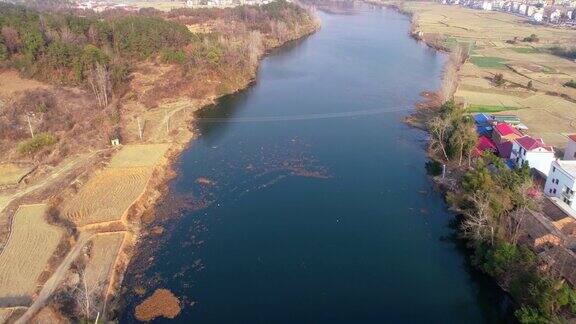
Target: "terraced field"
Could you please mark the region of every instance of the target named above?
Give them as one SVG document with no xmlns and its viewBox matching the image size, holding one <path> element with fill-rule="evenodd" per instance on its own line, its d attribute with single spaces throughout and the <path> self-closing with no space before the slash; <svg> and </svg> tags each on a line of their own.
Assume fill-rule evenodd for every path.
<svg viewBox="0 0 576 324">
<path fill-rule="evenodd" d="M 47 223 L 44 219 L 44 215 L 47 209 L 47 205 L 24 205 L 19 208 L 14 216 L 11 235 L 5 248 L 0 253 L 0 306 L 22 305 L 28 303 L 37 286 L 37 282 L 42 272 L 47 266 L 48 261 L 53 254 L 64 232 L 61 228 Z"/>
<path fill-rule="evenodd" d="M 170 146 L 170 144 L 145 144 L 143 145 L 125 145 L 112 159 L 110 163 L 110 167 L 115 168 L 140 167 L 152 167 L 162 158 Z"/>
<path fill-rule="evenodd" d="M 62 209 L 62 214 L 75 223 L 80 226 L 96 223 L 120 220 L 122 216 L 135 201 L 143 192 L 148 181 L 152 173 L 152 169 L 147 167 L 138 167 L 136 168 L 108 168 L 94 175 L 80 190 L 76 195 L 67 201 Z"/>
<path fill-rule="evenodd" d="M 86 267 L 85 272 L 87 286 L 94 289 L 94 293 L 101 295 L 106 290 L 115 261 L 124 238 L 124 232 L 116 232 L 114 233 L 97 234 L 92 240 L 93 245 L 92 247 L 90 259 Z"/>
</svg>

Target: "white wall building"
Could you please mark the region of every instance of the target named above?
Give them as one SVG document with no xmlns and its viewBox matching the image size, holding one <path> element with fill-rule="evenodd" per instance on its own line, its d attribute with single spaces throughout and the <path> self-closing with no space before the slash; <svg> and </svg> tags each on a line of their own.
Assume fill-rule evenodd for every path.
<svg viewBox="0 0 576 324">
<path fill-rule="evenodd" d="M 541 9 L 537 11 L 532 15 L 532 19 L 536 22 L 542 22 L 544 17 L 544 13 L 543 9 Z"/>
<path fill-rule="evenodd" d="M 544 190 L 545 194 L 551 197 L 556 197 L 574 209 L 576 205 L 574 202 L 574 193 L 576 189 L 576 161 L 572 161 L 555 160 L 551 164 Z"/>
<path fill-rule="evenodd" d="M 513 140 L 513 144 L 510 158 L 515 164 L 519 168 L 526 162 L 530 168 L 534 168 L 546 176 L 549 174 L 551 162 L 555 160 L 554 151 L 552 146 L 548 146 L 540 139 L 535 139 L 529 136 L 524 136 Z"/>
<path fill-rule="evenodd" d="M 523 15 L 527 14 L 526 13 L 527 7 L 527 5 L 523 3 L 519 5 L 518 13 L 522 14 Z"/>
<path fill-rule="evenodd" d="M 493 5 L 491 1 L 483 1 L 482 4 L 482 9 L 488 11 L 492 11 L 493 7 Z"/>
<path fill-rule="evenodd" d="M 572 135 L 568 135 L 568 140 L 565 151 L 564 150 L 564 155 L 563 159 L 566 160 L 576 160 L 576 134 L 570 134 Z"/>
<path fill-rule="evenodd" d="M 550 22 L 554 23 L 558 23 L 560 20 L 561 15 L 561 11 L 557 9 L 550 13 L 550 18 L 549 16 Z"/>
</svg>

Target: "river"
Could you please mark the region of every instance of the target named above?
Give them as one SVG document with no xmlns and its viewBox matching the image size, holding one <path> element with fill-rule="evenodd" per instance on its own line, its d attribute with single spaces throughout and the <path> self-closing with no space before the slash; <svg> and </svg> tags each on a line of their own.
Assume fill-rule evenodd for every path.
<svg viewBox="0 0 576 324">
<path fill-rule="evenodd" d="M 182 155 L 176 165 L 178 175 L 170 186 L 170 197 L 184 197 L 200 207 L 166 223 L 167 233 L 157 240 L 154 261 L 140 276 L 133 277 L 136 265 L 128 269 L 126 284 L 130 287 L 144 282 L 149 294 L 154 288 L 165 287 L 182 299 L 183 311 L 175 320 L 191 323 L 266 323 L 497 322 L 505 320 L 502 304 L 505 297 L 491 282 L 471 269 L 450 225 L 454 217 L 424 172 L 426 133 L 409 127 L 402 122 L 421 98 L 420 92 L 438 88 L 446 56 L 409 38 L 410 19 L 390 10 L 359 6 L 346 14 L 319 13 L 323 26 L 316 34 L 275 51 L 263 60 L 255 85 L 244 91 L 224 98 L 215 107 L 207 107 L 198 113 L 196 127 L 202 135 Z M 132 322 L 134 305 L 144 299 L 129 292 L 122 320 Z"/>
</svg>

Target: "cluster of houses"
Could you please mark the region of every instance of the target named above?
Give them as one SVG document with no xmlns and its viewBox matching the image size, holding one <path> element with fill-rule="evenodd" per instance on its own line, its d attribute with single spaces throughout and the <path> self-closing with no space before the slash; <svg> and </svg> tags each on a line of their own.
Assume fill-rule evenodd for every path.
<svg viewBox="0 0 576 324">
<path fill-rule="evenodd" d="M 547 145 L 542 139 L 529 136 L 521 133 L 528 128 L 520 122 L 518 117 L 511 115 L 498 115 L 476 114 L 474 118 L 479 138 L 474 154 L 479 155 L 487 151 L 494 153 L 501 157 L 510 168 L 519 168 L 526 164 L 530 167 L 536 183 L 540 188 L 537 192 L 543 191 L 544 195 L 537 210 L 526 209 L 514 212 L 512 216 L 518 228 L 518 241 L 528 245 L 544 260 L 549 267 L 576 287 L 576 198 L 576 134 L 568 135 L 568 142 L 562 159 L 556 158 L 554 149 L 551 145 Z"/>
<path fill-rule="evenodd" d="M 193 8 L 198 8 L 215 7 L 222 8 L 239 6 L 244 5 L 262 5 L 270 3 L 275 0 L 187 0 L 186 3 L 187 6 Z"/>
<path fill-rule="evenodd" d="M 90 0 L 88 1 L 79 1 L 74 3 L 73 6 L 75 9 L 82 10 L 92 10 L 96 12 L 101 12 L 106 10 L 117 9 L 121 9 L 129 11 L 138 11 L 139 9 L 138 7 L 132 6 L 126 4 L 109 1 Z"/>
<path fill-rule="evenodd" d="M 489 11 L 500 11 L 519 15 L 527 17 L 535 22 L 540 23 L 546 22 L 553 24 L 576 25 L 576 0 L 560 0 L 556 1 L 536 0 L 514 1 L 506 0 L 441 0 L 442 4 L 459 5 Z"/>
</svg>

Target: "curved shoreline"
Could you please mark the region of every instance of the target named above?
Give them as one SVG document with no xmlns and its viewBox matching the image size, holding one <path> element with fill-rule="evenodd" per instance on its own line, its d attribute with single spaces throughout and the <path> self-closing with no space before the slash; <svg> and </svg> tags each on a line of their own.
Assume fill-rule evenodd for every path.
<svg viewBox="0 0 576 324">
<path fill-rule="evenodd" d="M 122 286 L 128 269 L 135 259 L 144 253 L 153 258 L 154 246 L 143 250 L 143 246 L 148 242 L 153 243 L 149 236 L 162 235 L 153 233 L 154 229 L 179 216 L 165 215 L 159 217 L 151 214 L 158 213 L 158 204 L 164 200 L 169 194 L 169 183 L 177 176 L 177 172 L 174 168 L 176 162 L 184 151 L 192 145 L 199 135 L 188 129 L 187 134 L 187 140 L 182 143 L 173 143 L 166 154 L 164 163 L 156 168 L 157 176 L 153 177 L 152 185 L 147 187 L 146 192 L 142 194 L 143 201 L 136 202 L 131 208 L 143 210 L 139 213 L 135 212 L 128 216 L 141 219 L 138 233 L 133 234 L 139 238 L 127 247 L 134 251 L 130 254 L 126 254 L 123 260 L 124 266 L 122 270 L 115 272 L 112 277 L 116 280 L 110 282 L 110 288 L 107 295 L 115 297 L 110 302 L 113 313 L 122 309 L 120 301 L 126 287 Z M 245 81 L 244 85 L 228 93 L 215 97 L 204 98 L 201 104 L 196 105 L 185 123 L 190 124 L 194 122 L 193 114 L 197 111 L 208 108 L 216 104 L 218 100 L 246 90 L 255 84 L 258 69 L 256 69 L 250 78 Z M 302 40 L 320 30 L 321 24 L 313 25 L 303 33 L 266 49 L 258 58 L 259 64 L 264 58 L 275 50 Z M 148 216 L 149 220 L 142 221 L 142 218 Z M 121 306 L 118 310 L 114 306 Z M 118 262 L 114 265 L 115 269 Z"/>
</svg>

